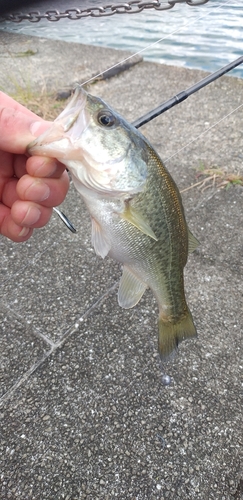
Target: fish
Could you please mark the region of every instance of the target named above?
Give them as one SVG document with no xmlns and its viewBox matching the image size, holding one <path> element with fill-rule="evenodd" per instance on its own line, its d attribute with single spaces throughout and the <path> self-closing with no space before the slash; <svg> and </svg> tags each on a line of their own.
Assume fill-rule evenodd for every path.
<svg viewBox="0 0 243 500">
<path fill-rule="evenodd" d="M 159 156 L 146 137 L 101 99 L 88 93 L 78 86 L 74 92 L 71 101 L 46 131 L 28 146 L 28 154 L 46 156 L 56 158 L 66 166 L 70 173 L 75 187 L 83 199 L 91 217 L 92 227 L 91 241 L 97 255 L 103 258 L 108 256 L 124 265 L 118 291 L 118 304 L 125 309 L 133 308 L 140 300 L 146 289 L 150 288 L 157 301 L 159 310 L 158 329 L 158 349 L 162 362 L 170 359 L 181 341 L 196 336 L 196 329 L 185 297 L 183 272 L 189 253 L 195 250 L 199 243 L 188 228 L 179 191 L 172 177 Z"/>
</svg>

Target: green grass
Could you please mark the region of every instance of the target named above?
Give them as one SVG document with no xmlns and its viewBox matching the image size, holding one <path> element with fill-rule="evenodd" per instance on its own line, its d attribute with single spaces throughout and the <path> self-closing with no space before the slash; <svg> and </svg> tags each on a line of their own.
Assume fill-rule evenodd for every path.
<svg viewBox="0 0 243 500">
<path fill-rule="evenodd" d="M 30 49 L 27 50 L 22 52 L 18 52 L 14 54 L 14 57 L 29 57 L 34 55 L 38 52 L 36 51 L 34 51 Z"/>
<path fill-rule="evenodd" d="M 14 82 L 15 88 L 15 92 L 11 93 L 11 97 L 21 104 L 23 105 L 36 114 L 46 120 L 54 120 L 60 113 L 66 105 L 66 101 L 59 101 L 55 100 L 55 95 L 51 93 L 46 92 L 44 88 L 41 92 L 34 92 L 28 84 L 24 87 L 18 84 L 18 82 Z"/>
</svg>

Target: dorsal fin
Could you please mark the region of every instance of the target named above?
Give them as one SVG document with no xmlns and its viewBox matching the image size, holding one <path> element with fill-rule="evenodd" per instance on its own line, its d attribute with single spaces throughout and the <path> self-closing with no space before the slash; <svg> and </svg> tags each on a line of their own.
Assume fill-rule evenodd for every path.
<svg viewBox="0 0 243 500">
<path fill-rule="evenodd" d="M 188 228 L 188 252 L 191 253 L 197 248 L 200 244 L 196 237 L 192 234 L 190 230 Z"/>
</svg>

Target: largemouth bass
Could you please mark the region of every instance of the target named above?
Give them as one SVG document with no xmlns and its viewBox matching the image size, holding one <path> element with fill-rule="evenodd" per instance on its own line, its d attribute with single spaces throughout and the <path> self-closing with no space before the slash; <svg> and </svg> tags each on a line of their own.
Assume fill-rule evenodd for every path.
<svg viewBox="0 0 243 500">
<path fill-rule="evenodd" d="M 85 202 L 92 219 L 92 243 L 97 254 L 103 258 L 107 255 L 123 264 L 123 272 L 118 291 L 118 302 L 122 308 L 131 308 L 137 304 L 148 286 L 157 298 L 159 309 L 159 353 L 165 361 L 181 341 L 197 334 L 185 297 L 183 275 L 183 269 L 187 261 L 188 253 L 196 248 L 198 243 L 187 227 L 180 195 L 176 185 L 160 158 L 146 138 L 101 99 L 90 95 L 78 86 L 71 101 L 46 132 L 29 145 L 28 154 L 55 157 L 67 167 L 71 174 L 75 186 Z"/>
</svg>

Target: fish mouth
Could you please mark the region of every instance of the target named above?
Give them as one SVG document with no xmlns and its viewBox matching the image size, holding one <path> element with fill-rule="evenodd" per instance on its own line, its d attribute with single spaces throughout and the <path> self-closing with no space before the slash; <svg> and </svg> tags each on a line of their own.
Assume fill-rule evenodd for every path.
<svg viewBox="0 0 243 500">
<path fill-rule="evenodd" d="M 30 143 L 27 148 L 27 152 L 30 156 L 35 155 L 54 157 L 61 160 L 67 158 L 72 159 L 72 151 L 75 159 L 75 149 L 74 142 L 82 133 L 88 125 L 90 118 L 85 108 L 88 94 L 83 90 L 81 86 L 77 86 L 74 92 L 72 99 L 66 107 L 46 131 Z"/>
</svg>

